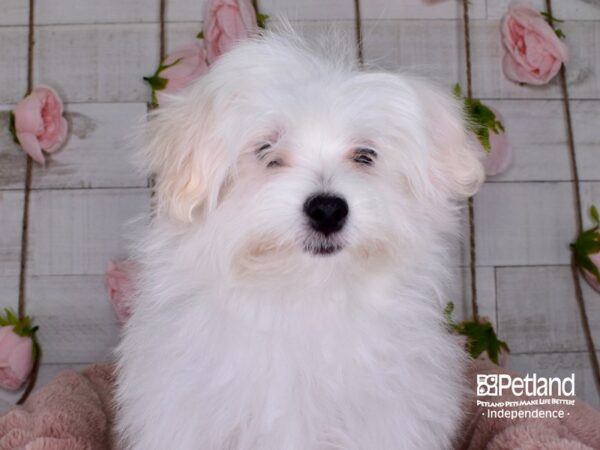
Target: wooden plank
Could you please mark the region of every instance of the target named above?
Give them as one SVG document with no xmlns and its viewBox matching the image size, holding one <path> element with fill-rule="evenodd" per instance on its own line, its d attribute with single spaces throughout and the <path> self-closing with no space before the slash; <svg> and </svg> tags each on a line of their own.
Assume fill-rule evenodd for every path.
<svg viewBox="0 0 600 450">
<path fill-rule="evenodd" d="M 329 0 L 325 3 L 319 0 L 307 0 L 300 2 L 289 0 L 261 0 L 259 3 L 261 12 L 266 14 L 275 19 L 280 17 L 284 17 L 291 21 L 303 21 L 310 20 L 327 21 L 350 20 L 354 19 L 354 0 Z"/>
<path fill-rule="evenodd" d="M 566 22 L 560 26 L 567 36 L 566 42 L 569 47 L 571 55 L 570 61 L 567 65 L 567 78 L 569 86 L 569 94 L 571 99 L 596 99 L 600 98 L 600 75 L 598 72 L 600 65 L 600 21 L 596 20 L 587 22 Z M 600 12 L 600 7 L 596 10 Z"/>
<path fill-rule="evenodd" d="M 568 264 L 570 259 L 568 244 L 573 238 L 575 228 L 573 210 L 573 200 L 570 182 L 546 182 L 544 183 L 486 183 L 475 197 L 475 215 L 477 234 L 478 263 L 485 266 L 512 265 L 547 265 Z"/>
<path fill-rule="evenodd" d="M 501 174 L 487 179 L 488 182 L 501 181 L 567 181 L 571 179 L 570 166 L 567 147 L 566 128 L 562 100 L 490 100 L 485 103 L 494 107 L 501 112 L 505 119 L 504 123 L 507 135 L 513 147 L 513 157 L 511 166 Z"/>
<path fill-rule="evenodd" d="M 88 23 L 92 24 L 105 23 L 126 23 L 159 22 L 159 2 L 155 0 L 105 0 L 101 2 L 82 2 L 78 0 L 45 0 L 36 3 L 35 20 L 37 25 L 60 24 L 79 24 Z"/>
<path fill-rule="evenodd" d="M 455 310 L 454 317 L 456 321 L 471 319 L 471 301 L 470 278 L 470 269 L 467 267 L 453 269 L 452 285 L 449 291 L 448 301 L 452 301 L 455 306 Z M 490 267 L 477 267 L 477 274 L 478 304 L 480 317 L 487 317 L 494 326 L 497 326 L 496 317 L 496 304 L 495 277 L 494 268 Z"/>
<path fill-rule="evenodd" d="M 575 298 L 571 272 L 568 266 L 544 267 L 517 267 L 497 268 L 498 330 L 507 341 L 513 353 L 569 351 L 586 351 L 587 349 Z M 600 302 L 587 302 L 589 318 L 600 317 Z M 596 335 L 600 335 L 600 323 L 591 323 Z"/>
<path fill-rule="evenodd" d="M 47 158 L 46 166 L 34 165 L 32 184 L 34 189 L 60 188 L 132 187 L 145 187 L 147 183 L 146 177 L 138 175 L 132 165 L 132 148 L 128 138 L 134 130 L 137 123 L 141 121 L 146 113 L 147 107 L 145 103 L 106 103 L 102 104 L 76 104 L 68 105 L 68 111 L 66 115 L 70 128 L 69 140 L 63 149 Z"/>
<path fill-rule="evenodd" d="M 354 0 L 328 0 L 325 5 L 321 0 L 308 0 L 301 2 L 295 2 L 291 0 L 260 0 L 259 5 L 260 11 L 264 14 L 270 15 L 271 19 L 285 18 L 291 21 L 323 21 L 354 20 Z M 200 22 L 203 20 L 206 0 L 169 0 L 167 4 L 166 16 L 167 22 Z"/>
<path fill-rule="evenodd" d="M 575 390 L 576 396 L 596 408 L 600 408 L 600 402 L 595 385 L 588 352 L 570 353 L 542 353 L 522 354 L 518 355 L 510 354 L 508 358 L 508 367 L 513 370 L 523 373 L 535 373 L 539 376 L 566 378 L 575 372 Z"/>
<path fill-rule="evenodd" d="M 597 208 L 600 208 L 600 182 L 582 182 L 580 185 L 581 196 L 582 206 L 583 210 L 584 228 L 590 228 L 594 225 L 591 220 L 588 213 L 589 209 L 592 205 L 596 205 Z"/>
<path fill-rule="evenodd" d="M 186 46 L 191 42 L 195 41 L 197 35 L 202 29 L 202 24 L 198 22 L 187 22 L 183 23 L 166 23 L 166 45 L 167 53 L 175 51 L 182 47 Z"/>
<path fill-rule="evenodd" d="M 355 29 L 354 22 L 348 21 L 325 22 L 303 21 L 290 23 L 295 31 L 302 36 L 309 42 L 327 41 L 332 35 L 353 46 L 355 40 Z M 195 22 L 185 22 L 183 23 L 167 23 L 167 51 L 171 52 L 195 40 L 198 32 L 202 30 L 202 24 Z M 275 31 L 281 30 L 284 26 L 279 20 L 271 20 L 269 23 L 269 29 Z"/>
<path fill-rule="evenodd" d="M 577 163 L 580 180 L 596 181 L 600 180 L 600 135 L 598 125 L 598 119 L 600 116 L 600 101 L 571 101 L 571 107 L 573 127 L 576 147 Z M 600 208 L 600 197 L 596 199 Z"/>
<path fill-rule="evenodd" d="M 23 191 L 0 191 L 0 230 L 3 230 L 0 234 L 0 276 L 13 276 L 18 277 L 20 265 L 21 237 L 22 223 L 23 195 Z"/>
<path fill-rule="evenodd" d="M 204 12 L 206 0 L 169 0 L 166 6 L 165 17 L 167 22 L 198 22 L 198 26 L 202 20 Z"/>
<path fill-rule="evenodd" d="M 31 276 L 44 275 L 103 274 L 109 260 L 127 255 L 126 235 L 133 235 L 142 223 L 130 223 L 149 209 L 150 193 L 148 189 L 103 189 L 101 190 L 62 190 L 34 191 L 31 195 L 29 272 Z"/>
<path fill-rule="evenodd" d="M 464 47 L 462 36 L 462 24 L 458 21 L 441 20 L 437 21 L 395 21 L 384 20 L 374 22 L 366 20 L 363 24 L 365 60 L 371 65 L 392 70 L 400 69 L 426 76 L 435 80 L 450 89 L 457 81 L 464 85 L 465 70 Z"/>
<path fill-rule="evenodd" d="M 19 280 L 18 275 L 12 275 L 10 276 L 0 276 L 0 311 L 3 315 L 4 308 L 11 308 L 16 312 L 18 308 L 18 302 Z"/>
<path fill-rule="evenodd" d="M 119 339 L 120 329 L 109 302 L 103 275 L 75 276 L 34 276 L 28 278 L 28 296 L 27 303 L 28 313 L 35 317 L 36 324 L 40 326 L 38 336 L 44 350 L 44 363 L 89 363 L 107 360 Z"/>
<path fill-rule="evenodd" d="M 0 27 L 0 61 L 3 61 L 0 65 L 0 104 L 9 104 L 18 102 L 25 94 L 27 89 L 27 57 L 28 31 L 27 27 Z"/>
<path fill-rule="evenodd" d="M 555 1 L 552 3 L 553 15 L 557 18 L 563 20 L 596 20 L 600 19 L 600 8 L 597 2 L 595 4 L 589 0 L 570 0 L 566 1 Z M 501 18 L 505 15 L 512 0 L 487 0 L 487 13 L 488 19 L 496 20 Z M 534 8 L 540 11 L 545 11 L 545 0 L 531 0 L 527 2 Z"/>
<path fill-rule="evenodd" d="M 9 116 L 13 106 L 0 105 L 0 190 L 9 189 L 22 189 L 24 185 L 26 158 L 24 153 L 18 145 L 13 140 L 13 138 L 9 131 Z"/>
<path fill-rule="evenodd" d="M 66 102 L 147 102 L 151 94 L 142 77 L 151 73 L 157 68 L 159 56 L 159 33 L 158 24 L 128 24 L 126 25 L 83 25 L 38 27 L 36 35 L 34 74 L 36 84 L 48 84 L 56 88 Z"/>
<path fill-rule="evenodd" d="M 34 392 L 46 385 L 60 373 L 69 370 L 74 370 L 78 371 L 83 369 L 86 365 L 74 364 L 42 364 L 39 371 L 36 385 L 33 392 Z M 11 392 L 3 390 L 0 390 L 0 415 L 5 413 L 14 406 L 23 393 L 24 389 L 15 392 Z"/>
<path fill-rule="evenodd" d="M 29 3 L 22 0 L 3 0 L 2 5 L 2 14 L 0 14 L 0 25 L 28 25 Z"/>
<path fill-rule="evenodd" d="M 370 0 L 361 2 L 361 13 L 363 19 L 383 20 L 384 19 L 462 19 L 463 15 L 462 2 L 442 1 L 404 0 L 402 1 L 390 0 Z M 484 19 L 486 16 L 486 6 L 484 1 L 471 1 L 469 11 L 471 19 Z"/>
</svg>

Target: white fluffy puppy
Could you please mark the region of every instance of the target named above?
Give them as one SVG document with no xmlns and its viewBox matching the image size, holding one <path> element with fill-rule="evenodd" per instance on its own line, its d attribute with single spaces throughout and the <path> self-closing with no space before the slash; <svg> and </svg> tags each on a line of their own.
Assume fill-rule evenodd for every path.
<svg viewBox="0 0 600 450">
<path fill-rule="evenodd" d="M 460 416 L 464 354 L 445 329 L 441 302 L 447 269 L 446 253 L 458 223 L 458 201 L 474 193 L 483 178 L 483 170 L 465 132 L 457 101 L 419 79 L 397 74 L 359 70 L 336 55 L 320 55 L 309 50 L 297 37 L 268 36 L 241 45 L 221 58 L 199 82 L 153 114 L 146 127 L 143 154 L 148 171 L 156 174 L 156 217 L 139 246 L 138 257 L 143 267 L 134 311 L 119 349 L 118 381 L 119 429 L 126 449 L 143 450 L 399 450 L 448 449 Z"/>
</svg>

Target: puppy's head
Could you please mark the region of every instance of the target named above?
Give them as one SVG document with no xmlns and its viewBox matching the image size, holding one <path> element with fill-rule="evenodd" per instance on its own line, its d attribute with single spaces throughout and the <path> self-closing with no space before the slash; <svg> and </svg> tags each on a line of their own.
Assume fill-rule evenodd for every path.
<svg viewBox="0 0 600 450">
<path fill-rule="evenodd" d="M 148 122 L 143 158 L 149 171 L 156 174 L 156 196 L 158 215 L 183 226 L 201 228 L 204 234 L 251 265 L 296 260 L 309 264 L 336 263 L 364 258 L 413 257 L 445 231 L 454 228 L 456 202 L 473 194 L 483 179 L 483 170 L 466 134 L 459 106 L 452 97 L 416 78 L 380 72 L 363 71 L 339 61 L 338 55 L 320 56 L 308 50 L 297 38 L 269 36 L 241 45 L 224 56 L 194 86 L 158 110 Z"/>
</svg>

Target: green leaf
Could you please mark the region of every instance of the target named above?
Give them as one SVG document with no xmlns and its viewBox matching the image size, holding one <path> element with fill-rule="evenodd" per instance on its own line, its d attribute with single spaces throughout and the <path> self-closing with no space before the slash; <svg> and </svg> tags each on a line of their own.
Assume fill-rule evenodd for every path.
<svg viewBox="0 0 600 450">
<path fill-rule="evenodd" d="M 549 24 L 551 25 L 554 23 L 561 23 L 565 21 L 561 20 L 560 20 L 552 16 L 549 12 L 543 11 L 540 12 L 540 13 Z"/>
<path fill-rule="evenodd" d="M 17 144 L 19 144 L 19 141 L 16 134 L 15 117 L 13 112 L 11 111 L 9 115 L 9 131 L 12 137 L 13 141 Z"/>
<path fill-rule="evenodd" d="M 454 96 L 460 99 L 462 96 L 461 87 L 459 83 L 456 83 L 453 88 L 453 92 Z"/>
<path fill-rule="evenodd" d="M 454 310 L 454 303 L 452 302 L 448 302 L 444 310 L 444 316 L 449 324 L 452 325 L 453 323 L 452 315 Z"/>
<path fill-rule="evenodd" d="M 598 211 L 594 205 L 590 209 L 590 215 L 595 225 L 595 226 L 580 233 L 576 240 L 569 245 L 573 253 L 575 262 L 580 269 L 588 271 L 595 276 L 600 284 L 600 271 L 589 256 L 600 252 L 600 217 Z"/>
<path fill-rule="evenodd" d="M 178 64 L 184 58 L 178 58 L 173 62 L 169 64 L 164 64 L 164 59 L 159 65 L 159 66 L 153 75 L 149 77 L 143 77 L 144 81 L 146 81 L 150 86 L 152 91 L 151 96 L 151 103 L 152 107 L 158 107 L 158 102 L 156 94 L 156 91 L 164 90 L 167 86 L 169 80 L 160 76 L 160 73 L 165 70 Z"/>
<path fill-rule="evenodd" d="M 25 336 L 34 338 L 38 328 L 37 326 L 31 327 L 31 318 L 27 315 L 20 320 L 11 308 L 4 308 L 4 315 L 0 315 L 0 326 L 12 326 L 14 332 L 21 336 Z"/>
<path fill-rule="evenodd" d="M 165 89 L 168 83 L 168 79 L 163 78 L 158 75 L 155 75 L 151 77 L 144 77 L 144 80 L 149 84 L 153 91 L 156 91 Z"/>
<path fill-rule="evenodd" d="M 487 352 L 491 361 L 498 365 L 498 356 L 502 350 L 509 351 L 508 345 L 497 337 L 492 325 L 488 322 L 476 321 L 466 321 L 459 323 L 456 327 L 457 334 L 464 335 L 467 339 L 467 348 L 471 357 L 476 358 L 480 356 L 483 352 Z"/>
<path fill-rule="evenodd" d="M 558 28 L 554 29 L 555 33 L 559 39 L 563 40 L 567 37 L 566 36 L 562 30 Z"/>
<path fill-rule="evenodd" d="M 590 215 L 596 226 L 600 226 L 600 216 L 597 209 L 596 209 L 595 205 L 592 205 L 590 208 Z"/>
<path fill-rule="evenodd" d="M 266 29 L 266 22 L 269 18 L 269 16 L 265 14 L 261 14 L 261 13 L 257 11 L 256 18 L 258 27 L 262 29 Z"/>
<path fill-rule="evenodd" d="M 9 308 L 5 308 L 5 311 L 6 317 L 9 323 L 14 324 L 15 324 L 19 321 L 18 320 L 16 316 L 13 311 Z"/>
<path fill-rule="evenodd" d="M 196 38 L 200 39 L 204 39 L 204 36 L 203 31 L 200 31 L 196 36 Z"/>
<path fill-rule="evenodd" d="M 467 121 L 467 129 L 477 137 L 485 152 L 487 153 L 491 150 L 490 137 L 490 130 L 496 134 L 504 133 L 505 129 L 504 126 L 496 117 L 495 113 L 487 106 L 477 99 L 465 98 L 463 100 L 463 106 Z M 456 83 L 453 88 L 453 94 L 458 98 L 462 97 L 460 84 Z"/>
<path fill-rule="evenodd" d="M 452 316 L 454 308 L 454 304 L 450 301 L 444 310 L 444 314 L 451 330 L 458 334 L 467 337 L 467 349 L 472 358 L 476 358 L 486 351 L 491 361 L 498 365 L 498 357 L 501 351 L 510 351 L 508 345 L 503 341 L 498 338 L 490 322 L 482 321 L 464 321 L 457 324 L 453 321 Z"/>
</svg>

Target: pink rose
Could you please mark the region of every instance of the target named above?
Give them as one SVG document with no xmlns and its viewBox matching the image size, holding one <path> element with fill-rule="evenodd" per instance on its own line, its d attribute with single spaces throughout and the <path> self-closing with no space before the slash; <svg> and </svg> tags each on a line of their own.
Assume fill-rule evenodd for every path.
<svg viewBox="0 0 600 450">
<path fill-rule="evenodd" d="M 600 293 L 600 283 L 594 274 L 584 269 L 582 269 L 583 276 L 590 286 L 595 290 Z M 598 253 L 590 254 L 589 257 L 596 267 L 600 268 L 600 252 Z"/>
<path fill-rule="evenodd" d="M 559 39 L 554 30 L 538 12 L 527 5 L 521 4 L 511 5 L 503 20 L 502 25 L 503 42 L 507 51 L 503 60 L 503 70 L 506 77 L 515 82 L 526 83 L 537 85 L 547 84 L 558 72 L 562 64 L 568 62 L 569 54 L 567 46 Z"/>
<path fill-rule="evenodd" d="M 28 378 L 31 372 L 33 365 L 33 341 L 31 337 L 25 336 L 21 336 L 15 333 L 12 326 L 2 326 L 0 329 L 0 387 L 11 390 L 16 390 L 20 388 Z"/>
<path fill-rule="evenodd" d="M 117 318 L 121 323 L 125 323 L 131 314 L 131 303 L 134 293 L 133 280 L 137 274 L 138 270 L 137 263 L 131 260 L 122 260 L 124 261 L 110 262 L 105 275 L 105 283 L 109 294 L 109 298 L 114 311 Z"/>
<path fill-rule="evenodd" d="M 491 176 L 498 175 L 508 168 L 512 159 L 512 147 L 505 132 L 501 130 L 497 133 L 490 129 L 489 134 L 490 149 L 487 152 L 476 137 L 475 139 L 485 156 L 483 163 L 486 175 Z M 487 106 L 495 115 L 498 122 L 504 123 L 504 118 L 501 113 L 494 108 Z"/>
<path fill-rule="evenodd" d="M 250 0 L 208 0 L 204 17 L 204 38 L 206 42 L 208 61 L 210 65 L 222 54 L 229 50 L 236 41 L 242 40 L 257 34 L 258 30 L 256 13 Z"/>
<path fill-rule="evenodd" d="M 45 162 L 42 150 L 52 153 L 58 150 L 66 141 L 68 125 L 66 120 L 63 116 L 63 102 L 54 90 L 47 86 L 38 86 L 27 96 L 17 104 L 13 112 L 16 137 L 24 151 L 36 161 L 41 164 Z"/>
<path fill-rule="evenodd" d="M 158 101 L 163 102 L 167 98 L 162 94 L 174 94 L 180 91 L 189 85 L 195 80 L 208 71 L 207 53 L 201 41 L 197 40 L 187 46 L 180 49 L 171 54 L 163 61 L 162 66 L 167 67 L 159 71 L 158 75 L 167 81 L 166 85 L 163 89 L 157 90 Z"/>
</svg>

